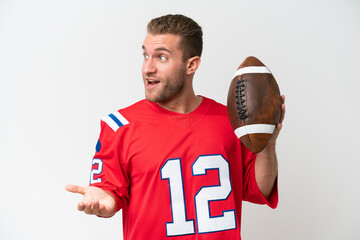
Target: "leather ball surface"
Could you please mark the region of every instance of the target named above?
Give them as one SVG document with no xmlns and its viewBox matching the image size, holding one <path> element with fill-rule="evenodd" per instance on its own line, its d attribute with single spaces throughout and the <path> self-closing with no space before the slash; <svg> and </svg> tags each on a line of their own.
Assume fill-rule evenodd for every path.
<svg viewBox="0 0 360 240">
<path fill-rule="evenodd" d="M 268 68 L 259 60 L 256 57 L 250 56 L 243 61 L 234 75 L 229 89 L 227 103 L 227 109 L 228 115 L 231 125 L 237 136 L 246 147 L 252 152 L 257 153 L 263 150 L 271 138 L 279 121 L 281 113 L 281 98 L 278 85 L 274 77 Z"/>
</svg>

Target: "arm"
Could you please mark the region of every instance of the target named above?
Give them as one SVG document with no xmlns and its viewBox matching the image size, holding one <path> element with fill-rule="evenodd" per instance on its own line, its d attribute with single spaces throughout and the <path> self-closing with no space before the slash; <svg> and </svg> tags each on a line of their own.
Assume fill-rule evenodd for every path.
<svg viewBox="0 0 360 240">
<path fill-rule="evenodd" d="M 96 152 L 92 162 L 92 166 L 90 186 L 67 185 L 66 190 L 73 193 L 83 194 L 83 199 L 79 202 L 77 207 L 79 211 L 83 211 L 87 214 L 96 215 L 102 217 L 111 217 L 124 206 L 126 205 L 129 198 L 128 190 L 129 180 L 126 170 L 126 166 L 120 163 L 122 155 L 117 151 L 120 149 L 124 149 L 123 145 L 119 145 L 120 143 L 119 138 L 123 137 L 123 131 L 118 130 L 119 126 L 116 130 L 113 125 L 118 126 L 118 124 L 111 118 L 104 117 L 101 121 L 101 129 L 99 139 L 96 148 Z"/>
<path fill-rule="evenodd" d="M 282 123 L 284 119 L 285 111 L 285 97 L 283 94 L 281 97 L 282 102 L 281 109 L 282 111 L 279 123 L 276 128 L 273 136 L 267 145 L 264 150 L 257 154 L 257 157 L 255 163 L 255 175 L 256 181 L 261 192 L 268 199 L 270 196 L 276 180 L 278 172 L 278 163 L 275 146 L 276 144 L 276 140 L 282 127 Z"/>
<path fill-rule="evenodd" d="M 102 190 L 101 188 L 89 186 L 85 186 L 67 185 L 66 190 L 73 193 L 78 193 L 84 196 L 82 200 L 78 203 L 77 207 L 79 211 L 83 211 L 87 214 L 93 215 L 97 215 L 101 217 L 112 217 L 117 211 L 117 204 L 116 199 L 113 194 L 107 191 Z"/>
</svg>

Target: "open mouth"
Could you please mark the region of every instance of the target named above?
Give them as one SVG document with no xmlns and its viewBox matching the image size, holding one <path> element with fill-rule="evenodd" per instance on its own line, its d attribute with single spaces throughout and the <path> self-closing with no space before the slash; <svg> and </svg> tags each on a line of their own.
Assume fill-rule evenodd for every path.
<svg viewBox="0 0 360 240">
<path fill-rule="evenodd" d="M 147 82 L 147 87 L 150 88 L 154 87 L 160 83 L 160 81 L 151 79 L 147 79 L 146 84 Z"/>
<path fill-rule="evenodd" d="M 149 85 L 153 85 L 158 83 L 161 81 L 153 80 L 148 80 Z"/>
</svg>

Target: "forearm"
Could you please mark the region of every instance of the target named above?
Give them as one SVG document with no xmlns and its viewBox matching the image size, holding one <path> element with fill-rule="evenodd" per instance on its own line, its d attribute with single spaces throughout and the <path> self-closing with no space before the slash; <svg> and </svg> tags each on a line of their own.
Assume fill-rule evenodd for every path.
<svg viewBox="0 0 360 240">
<path fill-rule="evenodd" d="M 268 146 L 261 152 L 257 154 L 257 157 L 255 161 L 255 176 L 257 184 L 262 194 L 268 199 L 270 196 L 274 186 L 277 177 L 278 171 L 278 162 L 275 149 L 275 146 Z"/>
<path fill-rule="evenodd" d="M 285 97 L 283 94 L 281 97 L 282 102 L 281 109 L 281 115 L 279 121 L 275 130 L 272 137 L 267 145 L 264 150 L 257 154 L 257 157 L 255 161 L 255 175 L 256 181 L 261 192 L 268 200 L 273 189 L 278 173 L 278 162 L 276 152 L 276 140 L 282 127 L 282 123 L 284 119 L 285 113 Z"/>
</svg>

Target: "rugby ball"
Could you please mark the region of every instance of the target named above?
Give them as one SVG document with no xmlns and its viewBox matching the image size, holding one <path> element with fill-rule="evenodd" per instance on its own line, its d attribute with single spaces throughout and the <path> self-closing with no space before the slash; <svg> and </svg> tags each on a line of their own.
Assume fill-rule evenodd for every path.
<svg viewBox="0 0 360 240">
<path fill-rule="evenodd" d="M 236 135 L 245 146 L 251 151 L 255 153 L 261 152 L 266 146 L 273 134 L 277 124 L 279 123 L 281 112 L 281 99 L 279 87 L 273 75 L 267 67 L 259 60 L 256 57 L 250 56 L 243 61 L 235 73 L 231 82 L 229 89 L 227 103 L 227 113 L 232 127 Z"/>
</svg>

